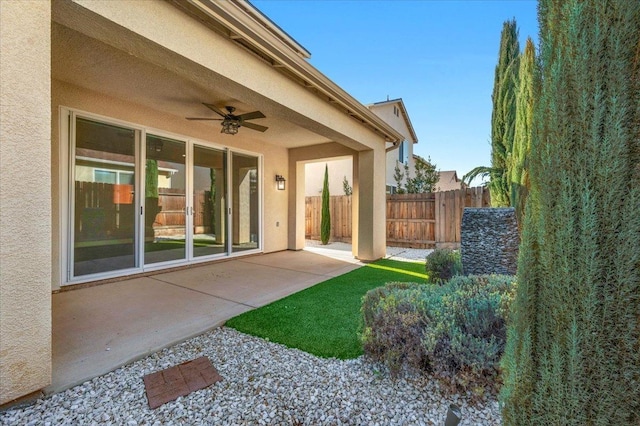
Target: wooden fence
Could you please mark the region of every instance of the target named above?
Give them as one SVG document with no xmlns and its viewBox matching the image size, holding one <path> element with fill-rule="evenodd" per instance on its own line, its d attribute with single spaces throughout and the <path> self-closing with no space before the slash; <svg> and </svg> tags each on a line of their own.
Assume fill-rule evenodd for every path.
<svg viewBox="0 0 640 426">
<path fill-rule="evenodd" d="M 420 194 L 401 194 L 387 195 L 386 208 L 386 229 L 387 245 L 401 247 L 424 248 L 443 247 L 460 248 L 460 227 L 464 207 L 490 207 L 489 189 L 479 187 L 461 190 Z M 332 231 L 331 241 L 351 242 L 351 196 L 332 196 L 330 202 Z M 321 196 L 306 197 L 306 223 L 305 233 L 307 239 L 320 239 L 321 205 Z"/>
<path fill-rule="evenodd" d="M 352 213 L 352 203 L 351 196 L 330 196 L 330 203 L 331 231 L 331 237 L 333 241 L 351 242 L 352 228 L 352 223 L 351 219 Z M 321 196 L 313 196 L 311 197 L 306 197 L 305 204 L 305 234 L 308 239 L 320 240 L 320 232 L 322 203 Z"/>
<path fill-rule="evenodd" d="M 133 186 L 91 182 L 85 182 L 77 181 L 75 185 L 75 195 L 76 199 L 75 208 L 75 236 L 79 241 L 96 239 L 117 238 L 123 235 L 130 237 L 133 231 L 134 221 L 134 209 Z M 149 214 L 146 218 L 148 229 L 152 227 L 157 236 L 183 235 L 185 231 L 185 189 L 159 188 L 157 199 L 146 199 L 146 209 Z M 193 225 L 201 232 L 210 232 L 212 225 L 213 214 L 209 191 L 200 190 L 194 193 L 194 220 Z"/>
</svg>

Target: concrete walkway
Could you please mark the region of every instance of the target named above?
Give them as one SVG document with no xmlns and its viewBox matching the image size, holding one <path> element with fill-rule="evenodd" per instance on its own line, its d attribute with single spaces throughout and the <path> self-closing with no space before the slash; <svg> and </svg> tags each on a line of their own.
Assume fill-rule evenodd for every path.
<svg viewBox="0 0 640 426">
<path fill-rule="evenodd" d="M 58 392 L 115 369 L 123 365 L 221 325 L 230 318 L 357 268 L 361 265 L 347 250 L 310 249 L 301 251 L 288 251 L 237 258 L 178 271 L 164 273 L 60 293 L 53 294 L 53 371 L 52 384 L 44 390 L 48 394 Z"/>
</svg>

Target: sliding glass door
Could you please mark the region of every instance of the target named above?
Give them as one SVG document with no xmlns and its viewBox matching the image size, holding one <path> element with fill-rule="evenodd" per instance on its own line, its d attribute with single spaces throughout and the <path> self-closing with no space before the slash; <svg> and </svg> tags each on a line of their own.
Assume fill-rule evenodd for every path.
<svg viewBox="0 0 640 426">
<path fill-rule="evenodd" d="M 147 135 L 146 142 L 144 215 L 144 261 L 145 265 L 162 262 L 186 259 L 186 226 L 187 214 L 186 181 L 186 142 L 153 135 Z"/>
<path fill-rule="evenodd" d="M 70 254 L 73 276 L 87 275 L 132 268 L 136 267 L 137 219 L 135 214 L 136 176 L 135 149 L 139 133 L 133 130 L 86 119 L 77 118 L 75 128 L 75 140 L 72 197 L 73 201 L 72 216 L 72 249 Z"/>
<path fill-rule="evenodd" d="M 254 249 L 258 248 L 259 234 L 259 211 L 258 172 L 258 157 L 244 154 L 232 153 L 232 182 L 233 216 L 232 220 L 233 228 L 233 246 L 232 251 L 237 252 Z"/>
<path fill-rule="evenodd" d="M 193 153 L 193 235 L 193 257 L 200 257 L 228 252 L 227 235 L 227 215 L 228 210 L 226 201 L 227 175 L 227 151 L 215 149 L 194 144 Z"/>
<path fill-rule="evenodd" d="M 260 248 L 260 157 L 174 137 L 168 137 L 139 127 L 113 124 L 70 113 L 69 130 L 70 139 L 69 206 L 67 265 L 66 282 L 103 278 L 227 256 Z"/>
</svg>

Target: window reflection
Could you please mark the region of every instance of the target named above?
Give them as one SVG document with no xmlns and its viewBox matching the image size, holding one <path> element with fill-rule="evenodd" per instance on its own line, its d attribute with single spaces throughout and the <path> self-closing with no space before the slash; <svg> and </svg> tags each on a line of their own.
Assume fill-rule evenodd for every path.
<svg viewBox="0 0 640 426">
<path fill-rule="evenodd" d="M 73 275 L 79 276 L 135 267 L 135 218 L 134 214 L 135 136 L 134 130 L 102 123 L 77 117 L 76 121 L 74 202 Z"/>
<path fill-rule="evenodd" d="M 186 180 L 185 153 L 186 146 L 185 142 L 152 135 L 148 135 L 146 139 L 145 190 L 144 206 L 145 230 L 144 234 L 145 242 L 145 264 L 155 263 L 182 259 L 186 258 Z"/>
</svg>

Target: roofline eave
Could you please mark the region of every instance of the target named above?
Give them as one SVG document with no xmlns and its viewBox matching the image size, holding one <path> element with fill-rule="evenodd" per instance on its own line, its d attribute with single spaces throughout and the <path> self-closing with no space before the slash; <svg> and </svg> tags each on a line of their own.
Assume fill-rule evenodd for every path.
<svg viewBox="0 0 640 426">
<path fill-rule="evenodd" d="M 344 111 L 348 115 L 384 138 L 387 142 L 401 142 L 405 137 L 306 61 L 311 54 L 249 2 L 238 0 L 219 1 L 211 0 L 187 0 L 188 4 L 196 8 L 210 19 L 227 29 L 229 39 L 256 53 L 275 68 L 285 71 L 283 74 L 307 88 L 326 98 L 325 101 Z"/>
</svg>

